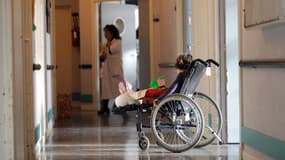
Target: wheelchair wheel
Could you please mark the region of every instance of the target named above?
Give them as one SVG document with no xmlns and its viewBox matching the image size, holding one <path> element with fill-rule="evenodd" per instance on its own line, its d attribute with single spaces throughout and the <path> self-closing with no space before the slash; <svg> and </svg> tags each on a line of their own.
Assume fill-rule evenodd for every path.
<svg viewBox="0 0 285 160">
<path fill-rule="evenodd" d="M 141 136 L 139 139 L 139 143 L 138 143 L 141 150 L 144 151 L 148 150 L 150 145 L 150 141 L 149 141 L 148 137 L 145 136 Z"/>
<path fill-rule="evenodd" d="M 216 137 L 220 134 L 222 126 L 223 121 L 222 114 L 220 109 L 214 101 L 208 96 L 202 93 L 196 92 L 195 92 L 192 97 L 196 104 L 198 104 L 202 111 L 203 112 L 205 124 L 204 129 L 204 133 L 200 141 L 196 146 L 197 147 L 202 147 L 212 143 L 215 139 L 216 138 L 221 139 L 218 137 Z"/>
<path fill-rule="evenodd" d="M 159 105 L 155 107 L 152 113 L 151 120 L 151 127 L 154 135 L 160 145 L 166 149 L 172 152 L 182 152 L 187 150 L 191 148 L 197 144 L 203 133 L 204 125 L 204 121 L 203 114 L 199 107 L 195 104 L 193 100 L 185 96 L 176 94 L 167 97 L 162 100 Z"/>
</svg>

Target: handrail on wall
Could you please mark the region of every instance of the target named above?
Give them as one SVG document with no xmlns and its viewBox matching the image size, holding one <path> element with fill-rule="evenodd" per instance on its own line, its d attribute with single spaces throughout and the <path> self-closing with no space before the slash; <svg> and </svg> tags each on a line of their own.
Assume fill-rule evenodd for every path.
<svg viewBox="0 0 285 160">
<path fill-rule="evenodd" d="M 92 64 L 81 64 L 77 67 L 79 67 L 79 69 L 88 70 L 88 69 L 92 69 Z"/>
<path fill-rule="evenodd" d="M 175 68 L 175 63 L 160 63 L 159 66 L 161 68 Z"/>
<path fill-rule="evenodd" d="M 239 66 L 243 68 L 285 68 L 285 59 L 281 59 L 283 60 L 260 60 L 256 61 L 252 60 L 242 61 L 239 62 Z"/>
<path fill-rule="evenodd" d="M 243 16 L 244 28 L 248 29 L 249 28 L 253 28 L 261 26 L 262 28 L 262 26 L 266 26 L 274 24 L 282 23 L 285 22 L 285 15 L 278 15 L 278 16 L 267 19 L 264 19 L 253 23 L 247 24 L 247 15 L 246 11 L 247 13 L 246 9 L 243 9 Z"/>
</svg>

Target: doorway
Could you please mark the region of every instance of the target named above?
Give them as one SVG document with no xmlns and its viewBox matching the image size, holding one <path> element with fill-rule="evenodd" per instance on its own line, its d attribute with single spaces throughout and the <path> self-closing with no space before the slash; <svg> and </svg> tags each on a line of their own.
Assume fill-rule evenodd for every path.
<svg viewBox="0 0 285 160">
<path fill-rule="evenodd" d="M 58 95 L 62 95 L 64 94 L 71 95 L 72 91 L 72 53 L 71 30 L 72 25 L 71 18 L 71 7 L 69 6 L 56 6 L 55 10 L 55 14 L 56 20 L 55 19 L 56 29 L 56 59 L 58 67 L 56 74 L 57 80 L 57 91 Z"/>
<path fill-rule="evenodd" d="M 224 49 L 221 56 L 221 59 L 224 60 L 224 65 L 225 69 L 222 73 L 222 77 L 224 77 L 224 81 L 222 81 L 225 88 L 222 92 L 222 97 L 225 97 L 224 102 L 225 100 L 225 121 L 227 140 L 228 143 L 240 143 L 240 116 L 239 93 L 239 68 L 238 64 L 239 58 L 239 52 L 238 45 L 239 47 L 238 26 L 238 0 L 224 0 L 220 2 L 220 6 L 222 11 L 221 16 L 221 23 L 223 27 L 221 28 L 221 32 L 224 36 L 221 39 L 221 44 Z"/>
<path fill-rule="evenodd" d="M 131 84 L 135 91 L 139 86 L 138 72 L 139 68 L 138 66 L 139 48 L 139 37 L 138 33 L 139 23 L 139 19 L 137 1 L 126 1 L 125 3 L 119 2 L 103 2 L 99 4 L 100 10 L 100 23 L 99 21 L 100 29 L 100 35 L 99 37 L 101 46 L 105 46 L 106 41 L 103 30 L 104 26 L 108 24 L 114 24 L 118 29 L 122 38 L 122 49 L 123 67 L 125 80 Z"/>
</svg>

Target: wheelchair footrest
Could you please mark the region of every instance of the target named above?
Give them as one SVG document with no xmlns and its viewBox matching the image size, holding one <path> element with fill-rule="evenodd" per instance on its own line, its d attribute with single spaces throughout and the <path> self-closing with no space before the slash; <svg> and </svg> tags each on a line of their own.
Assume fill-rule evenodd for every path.
<svg viewBox="0 0 285 160">
<path fill-rule="evenodd" d="M 130 104 L 132 105 L 128 105 L 121 107 L 114 106 L 113 108 L 113 112 L 116 114 L 122 114 L 128 111 L 136 111 L 140 104 Z"/>
</svg>

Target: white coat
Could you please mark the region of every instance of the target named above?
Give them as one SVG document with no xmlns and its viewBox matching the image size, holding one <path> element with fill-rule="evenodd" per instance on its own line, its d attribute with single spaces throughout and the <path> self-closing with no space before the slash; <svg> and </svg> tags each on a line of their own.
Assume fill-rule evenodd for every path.
<svg viewBox="0 0 285 160">
<path fill-rule="evenodd" d="M 111 40 L 110 53 L 108 49 L 107 51 L 107 56 L 105 60 L 102 65 L 101 72 L 101 78 L 102 90 L 101 99 L 109 99 L 114 98 L 120 95 L 118 87 L 119 82 L 123 81 L 124 79 L 123 65 L 122 58 L 122 49 L 121 40 L 117 39 Z"/>
</svg>

